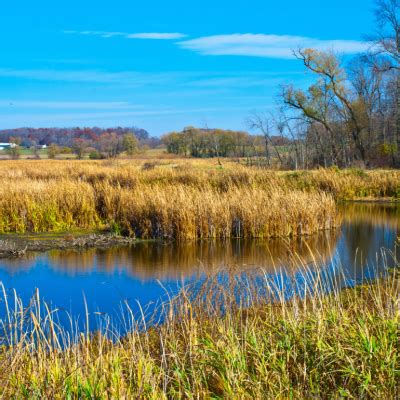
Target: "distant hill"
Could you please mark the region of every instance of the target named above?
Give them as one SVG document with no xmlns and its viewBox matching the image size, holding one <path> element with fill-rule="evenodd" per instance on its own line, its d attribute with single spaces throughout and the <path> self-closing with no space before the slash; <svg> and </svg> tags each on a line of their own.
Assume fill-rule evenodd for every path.
<svg viewBox="0 0 400 400">
<path fill-rule="evenodd" d="M 150 137 L 149 133 L 144 129 L 133 127 L 115 127 L 111 128 L 87 127 L 82 128 L 78 127 L 74 128 L 27 128 L 10 129 L 0 130 L 0 142 L 8 142 L 14 138 L 19 138 L 21 145 L 25 147 L 29 147 L 33 145 L 49 145 L 53 143 L 58 145 L 71 147 L 76 140 L 83 140 L 87 142 L 97 142 L 101 136 L 114 133 L 120 137 L 128 133 L 132 133 L 137 137 L 140 142 L 151 145 L 159 143 L 159 139 Z"/>
</svg>

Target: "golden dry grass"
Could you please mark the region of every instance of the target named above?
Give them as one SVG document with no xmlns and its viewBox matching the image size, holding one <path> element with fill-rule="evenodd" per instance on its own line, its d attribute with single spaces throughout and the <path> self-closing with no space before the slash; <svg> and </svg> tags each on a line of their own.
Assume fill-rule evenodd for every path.
<svg viewBox="0 0 400 400">
<path fill-rule="evenodd" d="M 325 170 L 290 172 L 280 172 L 248 168 L 234 162 L 224 161 L 222 168 L 215 160 L 178 160 L 157 160 L 150 162 L 139 160 L 77 161 L 46 160 L 40 161 L 6 161 L 0 163 L 0 233 L 19 232 L 57 232 L 76 229 L 110 228 L 117 232 L 140 238 L 170 238 L 180 240 L 204 238 L 248 237 L 259 238 L 292 236 L 310 234 L 337 226 L 339 218 L 334 200 L 361 198 L 389 198 L 396 199 L 400 197 L 400 171 Z"/>
<path fill-rule="evenodd" d="M 331 229 L 337 225 L 338 217 L 332 196 L 321 191 L 308 191 L 294 189 L 285 183 L 285 178 L 272 172 L 252 171 L 237 165 L 227 169 L 216 169 L 205 163 L 160 165 L 150 169 L 140 162 L 81 162 L 49 161 L 36 162 L 18 161 L 1 163 L 0 168 L 0 232 L 43 232 L 108 227 L 118 232 L 141 238 L 168 238 L 180 240 L 203 238 L 252 237 L 260 238 L 311 234 L 320 230 Z"/>
<path fill-rule="evenodd" d="M 57 313 L 42 302 L 37 294 L 28 307 L 24 306 L 19 298 L 3 298 L 8 312 L 2 326 L 2 345 L 0 349 L 0 396 L 7 398 L 123 399 L 127 398 L 154 399 L 207 398 L 253 399 L 276 398 L 339 398 L 366 399 L 395 398 L 398 380 L 399 279 L 395 273 L 372 284 L 320 296 L 325 287 L 323 273 L 319 270 L 303 296 L 296 296 L 289 301 L 285 300 L 286 287 L 276 288 L 273 280 L 258 281 L 257 289 L 263 288 L 268 293 L 274 293 L 274 303 L 269 303 L 264 295 L 260 297 L 248 279 L 240 285 L 243 298 L 251 307 L 241 307 L 231 285 L 221 285 L 218 280 L 208 280 L 195 298 L 186 290 L 164 308 L 166 318 L 163 324 L 143 331 L 128 309 L 126 320 L 130 330 L 126 336 L 120 336 L 111 324 L 104 323 L 102 333 L 76 333 L 73 323 L 70 329 L 58 325 Z"/>
</svg>

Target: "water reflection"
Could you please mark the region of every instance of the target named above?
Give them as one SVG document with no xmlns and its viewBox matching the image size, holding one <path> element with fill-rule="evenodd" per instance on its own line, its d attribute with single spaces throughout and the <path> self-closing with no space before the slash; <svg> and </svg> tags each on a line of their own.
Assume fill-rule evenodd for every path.
<svg viewBox="0 0 400 400">
<path fill-rule="evenodd" d="M 294 279 L 300 291 L 304 277 L 301 272 L 304 265 L 325 265 L 324 279 L 330 280 L 340 264 L 344 267 L 346 278 L 341 275 L 341 285 L 347 284 L 347 277 L 356 281 L 370 277 L 385 263 L 390 266 L 394 265 L 393 259 L 398 251 L 396 240 L 399 234 L 400 216 L 400 207 L 395 205 L 357 204 L 348 204 L 342 207 L 343 224 L 340 230 L 295 240 L 243 241 L 238 240 L 189 242 L 183 244 L 149 243 L 138 243 L 131 246 L 106 249 L 93 249 L 74 251 L 52 251 L 41 254 L 30 254 L 27 258 L 15 260 L 0 260 L 0 281 L 9 289 L 15 288 L 27 304 L 35 289 L 39 288 L 44 299 L 57 307 L 66 309 L 75 315 L 84 315 L 83 292 L 91 310 L 98 310 L 114 316 L 118 312 L 121 301 L 145 304 L 156 301 L 165 294 L 165 289 L 176 292 L 180 285 L 191 282 L 201 275 L 211 274 L 223 268 L 238 274 L 262 270 L 273 278 L 277 271 L 282 271 L 286 281 Z M 3 311 L 0 303 L 0 319 Z"/>
<path fill-rule="evenodd" d="M 233 271 L 242 271 L 256 267 L 260 267 L 269 272 L 273 272 L 278 268 L 285 267 L 294 269 L 298 267 L 299 259 L 306 263 L 316 262 L 323 263 L 330 259 L 335 248 L 339 232 L 329 232 L 307 238 L 294 240 L 246 241 L 241 240 L 188 242 L 182 244 L 155 242 L 138 243 L 130 246 L 105 249 L 70 250 L 59 250 L 49 251 L 46 256 L 53 269 L 61 271 L 71 277 L 79 275 L 88 275 L 95 269 L 100 272 L 110 274 L 123 271 L 130 276 L 144 281 L 156 279 L 165 280 L 178 279 L 192 276 L 194 272 L 213 273 L 219 270 L 222 266 Z M 7 262 L 5 266 L 10 274 L 22 269 L 26 271 L 36 266 L 36 256 L 32 255 L 26 259 Z"/>
<path fill-rule="evenodd" d="M 342 215 L 345 222 L 356 225 L 362 223 L 372 226 L 376 226 L 380 225 L 385 226 L 394 230 L 399 230 L 400 214 L 400 203 L 367 203 L 353 202 L 351 203 L 346 203 L 339 206 Z"/>
<path fill-rule="evenodd" d="M 336 256 L 341 262 L 356 279 L 363 277 L 370 277 L 374 272 L 378 268 L 385 264 L 389 267 L 394 267 L 394 260 L 398 255 L 399 247 L 397 244 L 397 239 L 399 235 L 400 223 L 400 206 L 393 204 L 354 204 L 347 204 L 343 210 L 343 223 L 341 229 L 341 236 L 338 242 L 336 250 Z"/>
</svg>

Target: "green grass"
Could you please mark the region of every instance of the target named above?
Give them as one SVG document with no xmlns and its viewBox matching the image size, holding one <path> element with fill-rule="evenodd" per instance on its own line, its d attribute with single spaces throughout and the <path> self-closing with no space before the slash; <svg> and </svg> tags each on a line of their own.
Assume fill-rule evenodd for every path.
<svg viewBox="0 0 400 400">
<path fill-rule="evenodd" d="M 29 148 L 21 147 L 19 149 L 20 156 L 19 158 L 23 160 L 26 159 L 31 159 L 35 158 L 35 155 L 33 149 Z M 48 159 L 48 149 L 38 149 L 37 153 L 41 159 L 45 160 Z M 59 159 L 76 159 L 76 155 L 74 154 L 60 154 L 56 156 Z M 5 159 L 9 158 L 9 153 L 5 150 L 0 150 L 0 159 Z"/>
</svg>

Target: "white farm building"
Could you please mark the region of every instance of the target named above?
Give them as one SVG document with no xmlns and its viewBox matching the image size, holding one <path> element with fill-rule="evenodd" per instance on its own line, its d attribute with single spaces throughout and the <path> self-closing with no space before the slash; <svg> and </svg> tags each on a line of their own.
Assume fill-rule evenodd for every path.
<svg viewBox="0 0 400 400">
<path fill-rule="evenodd" d="M 0 150 L 3 150 L 8 148 L 12 148 L 16 147 L 16 144 L 14 143 L 1 143 L 0 141 Z"/>
</svg>

